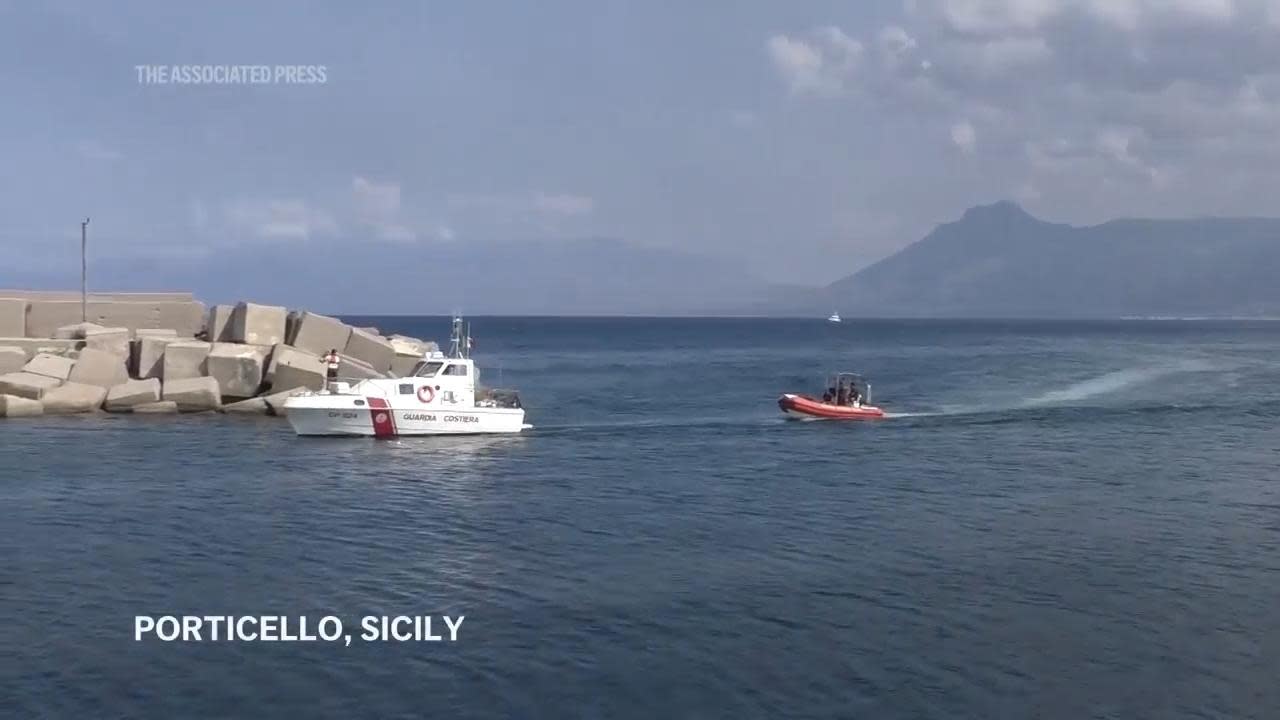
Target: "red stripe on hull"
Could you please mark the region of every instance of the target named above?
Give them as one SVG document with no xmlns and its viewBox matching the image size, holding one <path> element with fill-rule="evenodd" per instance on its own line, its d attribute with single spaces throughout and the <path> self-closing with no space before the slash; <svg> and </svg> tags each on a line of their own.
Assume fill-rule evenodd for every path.
<svg viewBox="0 0 1280 720">
<path fill-rule="evenodd" d="M 370 415 L 375 437 L 384 438 L 397 436 L 397 431 L 393 413 L 385 399 L 379 398 L 365 397 L 370 409 Z"/>
</svg>

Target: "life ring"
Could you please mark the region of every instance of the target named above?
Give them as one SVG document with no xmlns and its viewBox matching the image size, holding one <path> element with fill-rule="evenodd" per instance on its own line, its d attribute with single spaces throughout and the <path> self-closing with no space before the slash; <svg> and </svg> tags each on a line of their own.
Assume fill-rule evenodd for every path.
<svg viewBox="0 0 1280 720">
<path fill-rule="evenodd" d="M 419 401 L 425 404 L 429 404 L 434 398 L 434 391 L 430 386 L 424 385 L 417 390 L 417 397 Z"/>
</svg>

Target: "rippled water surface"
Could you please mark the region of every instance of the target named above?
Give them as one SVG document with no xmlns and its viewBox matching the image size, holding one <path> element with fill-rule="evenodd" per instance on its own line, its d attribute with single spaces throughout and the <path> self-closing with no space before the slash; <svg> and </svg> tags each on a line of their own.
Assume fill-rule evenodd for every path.
<svg viewBox="0 0 1280 720">
<path fill-rule="evenodd" d="M 1280 430 L 1280 323 L 950 323 L 476 318 L 473 327 L 487 382 L 520 387 L 534 430 L 514 438 L 426 438 L 395 441 L 298 439 L 281 420 L 215 416 L 50 418 L 0 423 L 0 711 L 9 717 L 927 717 L 1280 717 Z M 466 615 L 457 643 L 134 643 L 133 616 L 140 614 L 333 614 L 354 626 L 363 615 Z M 784 390 L 816 390 L 827 369 L 862 370 L 893 418 L 873 425 L 781 421 L 774 400 Z M 382 331 L 443 336 L 447 320 L 377 317 Z"/>
</svg>

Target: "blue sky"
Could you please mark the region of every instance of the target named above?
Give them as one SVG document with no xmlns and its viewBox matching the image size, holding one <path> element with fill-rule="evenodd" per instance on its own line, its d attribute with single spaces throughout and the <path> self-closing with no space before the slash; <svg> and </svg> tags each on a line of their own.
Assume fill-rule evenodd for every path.
<svg viewBox="0 0 1280 720">
<path fill-rule="evenodd" d="M 726 259 L 764 278 L 805 283 L 829 282 L 893 251 L 973 205 L 1011 197 L 1047 219 L 1086 223 L 1121 215 L 1273 214 L 1280 113 L 1280 7 L 1264 0 L 909 0 L 905 2 L 674 2 L 174 3 L 0 3 L 0 246 L 12 260 L 0 286 L 61 263 L 86 214 L 100 250 L 150 263 L 267 243 L 341 242 L 392 261 L 433 244 L 605 237 Z M 324 84 L 191 86 L 139 84 L 137 64 L 324 65 Z"/>
</svg>

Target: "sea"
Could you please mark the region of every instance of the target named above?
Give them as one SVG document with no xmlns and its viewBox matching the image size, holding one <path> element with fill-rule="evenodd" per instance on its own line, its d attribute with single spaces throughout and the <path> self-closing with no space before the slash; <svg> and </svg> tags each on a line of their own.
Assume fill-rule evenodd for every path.
<svg viewBox="0 0 1280 720">
<path fill-rule="evenodd" d="M 0 424 L 0 716 L 26 718 L 1278 718 L 1280 704 L 1280 323 L 1263 321 L 949 321 L 474 317 L 470 321 L 486 385 L 518 388 L 532 429 L 513 437 L 366 439 L 297 438 L 279 418 L 87 416 L 6 421 Z M 355 641 L 137 641 L 138 616 L 284 616 L 287 620 L 337 618 Z M 775 403 L 781 392 L 821 392 L 827 372 L 861 372 L 890 417 L 878 422 L 804 422 L 784 419 Z M 363 640 L 363 617 L 432 616 L 437 640 Z M 443 341 L 448 318 L 375 317 L 350 322 Z M 442 619 L 465 617 L 452 641 Z"/>
</svg>

